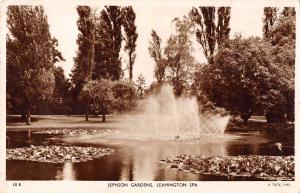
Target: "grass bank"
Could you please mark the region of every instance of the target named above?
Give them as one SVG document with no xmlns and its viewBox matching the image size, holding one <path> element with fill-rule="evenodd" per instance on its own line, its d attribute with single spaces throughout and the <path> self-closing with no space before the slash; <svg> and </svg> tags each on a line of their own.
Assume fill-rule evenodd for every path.
<svg viewBox="0 0 300 193">
<path fill-rule="evenodd" d="M 120 120 L 125 117 L 122 115 L 111 115 L 107 116 L 107 120 L 103 123 L 101 117 L 90 116 L 89 121 L 85 121 L 85 116 L 83 115 L 70 116 L 60 115 L 32 115 L 32 120 L 31 125 L 26 125 L 24 121 L 21 120 L 19 115 L 7 115 L 7 119 L 6 125 L 7 131 L 25 131 L 30 130 L 35 131 L 52 129 L 79 128 L 89 128 L 93 129 L 110 128 L 115 128 L 119 126 L 121 121 Z"/>
<path fill-rule="evenodd" d="M 25 131 L 30 130 L 35 131 L 53 129 L 73 129 L 71 128 L 97 129 L 106 128 L 104 129 L 120 128 L 124 128 L 124 121 L 128 115 L 123 115 L 116 114 L 112 115 L 108 115 L 105 122 L 103 124 L 101 116 L 98 117 L 92 116 L 89 117 L 89 121 L 85 121 L 85 115 L 75 115 L 71 116 L 59 115 L 32 115 L 32 121 L 31 125 L 26 125 L 24 121 L 22 121 L 20 115 L 7 115 L 6 124 L 7 131 Z M 226 131 L 274 131 L 294 132 L 294 124 L 288 123 L 277 124 L 273 124 L 267 123 L 263 117 L 257 117 L 257 116 L 249 119 L 247 124 L 245 124 L 241 121 L 234 120 L 229 122 L 226 128 Z"/>
</svg>

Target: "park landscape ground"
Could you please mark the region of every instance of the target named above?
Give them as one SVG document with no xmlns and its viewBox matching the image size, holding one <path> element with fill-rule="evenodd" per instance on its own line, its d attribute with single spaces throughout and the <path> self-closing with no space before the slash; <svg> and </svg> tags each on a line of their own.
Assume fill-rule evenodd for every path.
<svg viewBox="0 0 300 193">
<path fill-rule="evenodd" d="M 161 164 L 168 170 L 179 170 L 176 172 L 192 175 L 187 177 L 182 177 L 182 180 L 194 180 L 198 178 L 194 176 L 200 175 L 202 180 L 219 180 L 223 179 L 236 180 L 293 180 L 294 173 L 293 142 L 291 137 L 286 136 L 294 132 L 291 130 L 288 134 L 284 128 L 285 137 L 282 137 L 282 129 L 278 128 L 278 134 L 274 136 L 274 128 L 269 127 L 263 117 L 256 116 L 250 119 L 248 125 L 234 123 L 227 126 L 226 131 L 223 137 L 217 137 L 218 140 L 211 143 L 204 137 L 199 139 L 183 140 L 175 139 L 171 141 L 177 145 L 165 149 L 177 149 L 177 154 L 171 151 L 167 151 L 152 160 L 152 165 Z M 87 166 L 91 160 L 107 158 L 113 154 L 128 154 L 128 152 L 139 154 L 127 146 L 128 144 L 135 145 L 145 142 L 154 145 L 152 150 L 157 151 L 157 139 L 136 141 L 126 138 L 119 138 L 121 130 L 127 130 L 122 125 L 122 121 L 126 115 L 112 115 L 107 117 L 107 122 L 103 123 L 99 117 L 90 117 L 89 121 L 85 121 L 85 116 L 45 115 L 33 115 L 33 121 L 31 125 L 25 125 L 24 122 L 19 122 L 20 115 L 7 116 L 7 124 L 8 148 L 7 152 L 8 166 L 10 166 L 10 160 L 19 160 L 19 167 L 22 168 L 21 160 L 28 162 L 44 162 L 58 165 L 67 162 L 76 163 L 86 163 Z M 187 154 L 187 152 L 179 149 L 189 147 L 188 143 L 192 143 L 194 146 L 219 148 L 232 143 L 228 148 L 226 153 L 220 153 L 220 150 L 208 151 L 201 150 L 196 154 Z M 18 179 L 20 174 L 8 170 L 8 179 Z M 119 175 L 108 178 L 105 180 L 119 179 Z M 86 179 L 93 180 L 102 178 L 94 176 Z M 268 128 L 273 134 L 273 138 L 266 134 L 265 132 L 269 133 Z M 275 144 L 279 142 L 284 145 L 280 148 Z M 48 176 L 45 178 L 63 178 L 56 176 Z M 35 179 L 35 176 L 29 175 L 27 179 Z M 239 145 L 241 149 L 233 148 L 233 144 L 235 146 Z M 141 160 L 142 164 L 146 164 L 147 160 Z M 249 135 L 253 135 L 256 140 L 253 144 L 253 138 Z M 139 180 L 138 176 L 130 180 Z M 113 139 L 107 136 L 114 134 Z M 161 181 L 166 179 L 160 175 Z M 114 140 L 117 136 L 118 143 Z M 76 178 L 82 179 L 81 175 Z M 144 172 L 143 171 L 132 171 L 134 172 Z M 245 136 L 249 138 L 247 142 Z M 126 161 L 118 158 L 122 162 Z M 30 168 L 34 167 L 32 163 Z M 20 135 L 16 135 L 19 131 Z M 42 156 L 46 156 L 44 160 Z M 14 165 L 18 165 L 18 161 Z M 154 180 L 150 178 L 146 180 Z"/>
</svg>

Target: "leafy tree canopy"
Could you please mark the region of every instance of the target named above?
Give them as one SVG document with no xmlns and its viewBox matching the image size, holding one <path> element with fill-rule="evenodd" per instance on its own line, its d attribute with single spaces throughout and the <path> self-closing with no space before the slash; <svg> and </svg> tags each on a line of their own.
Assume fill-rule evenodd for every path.
<svg viewBox="0 0 300 193">
<path fill-rule="evenodd" d="M 29 125 L 30 119 L 30 108 L 37 102 L 43 100 L 47 100 L 52 96 L 55 84 L 54 75 L 54 63 L 59 61 L 64 60 L 61 54 L 57 49 L 58 43 L 56 39 L 51 36 L 47 19 L 42 6 L 9 5 L 7 12 L 7 26 L 9 31 L 6 37 L 7 59 L 7 91 L 11 97 L 12 101 L 11 102 L 19 108 L 23 114 L 27 111 L 27 122 Z"/>
<path fill-rule="evenodd" d="M 80 100 L 87 104 L 91 110 L 97 114 L 102 114 L 103 116 L 103 121 L 105 121 L 105 115 L 111 112 L 112 112 L 114 103 L 114 98 L 112 90 L 113 84 L 113 82 L 109 80 L 105 79 L 102 79 L 98 80 L 92 80 L 87 82 L 84 86 L 81 92 L 80 96 Z"/>
<path fill-rule="evenodd" d="M 215 102 L 217 106 L 223 107 L 227 110 L 236 115 L 241 115 L 245 121 L 255 112 L 263 111 L 267 108 L 264 104 L 268 99 L 273 90 L 281 91 L 281 87 L 278 83 L 278 78 L 279 72 L 277 66 L 273 64 L 272 57 L 266 48 L 266 44 L 258 38 L 253 38 L 243 39 L 240 35 L 231 40 L 226 41 L 216 54 L 214 66 L 206 65 L 203 70 L 203 81 L 201 86 L 208 96 L 211 101 Z"/>
<path fill-rule="evenodd" d="M 196 63 L 195 59 L 192 55 L 193 50 L 192 45 L 191 36 L 192 32 L 192 23 L 188 17 L 183 17 L 183 19 L 176 18 L 174 21 L 176 28 L 176 33 L 173 35 L 171 35 L 167 42 L 167 45 L 164 50 L 164 54 L 166 65 L 166 80 L 172 83 L 176 95 L 179 96 L 189 89 L 190 86 L 193 79 L 192 77 Z"/>
</svg>

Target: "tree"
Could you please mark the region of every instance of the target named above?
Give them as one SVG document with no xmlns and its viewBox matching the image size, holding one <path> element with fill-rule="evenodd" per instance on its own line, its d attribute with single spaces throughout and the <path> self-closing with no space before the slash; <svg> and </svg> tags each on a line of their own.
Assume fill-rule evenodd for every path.
<svg viewBox="0 0 300 193">
<path fill-rule="evenodd" d="M 120 6 L 105 6 L 105 8 L 101 11 L 100 16 L 97 20 L 95 50 L 95 68 L 93 74 L 93 79 L 106 78 L 104 79 L 118 80 L 121 78 L 122 74 L 121 62 L 120 57 L 120 52 L 122 40 L 122 33 L 121 29 L 122 25 L 122 14 Z"/>
<path fill-rule="evenodd" d="M 77 11 L 79 18 L 77 22 L 78 29 L 80 33 L 78 34 L 77 43 L 78 46 L 77 55 L 74 59 L 74 65 L 71 76 L 71 80 L 74 86 L 72 90 L 73 98 L 75 98 L 75 104 L 81 108 L 83 107 L 82 104 L 78 104 L 77 98 L 79 95 L 84 84 L 92 78 L 92 73 L 95 66 L 94 61 L 95 61 L 94 57 L 95 49 L 95 24 L 93 10 L 88 6 L 77 6 Z M 86 120 L 88 120 L 88 108 L 89 107 L 85 106 Z"/>
<path fill-rule="evenodd" d="M 219 50 L 215 57 L 215 61 L 214 65 L 208 65 L 204 66 L 203 79 L 201 86 L 209 99 L 219 107 L 223 107 L 233 115 L 240 115 L 242 119 L 246 122 L 254 112 L 264 111 L 264 107 L 263 103 L 272 90 L 279 90 L 277 78 L 278 74 L 278 69 L 273 64 L 269 53 L 264 42 L 257 38 L 242 39 L 240 35 L 231 40 L 227 40 Z"/>
<path fill-rule="evenodd" d="M 263 99 L 262 104 L 263 106 L 265 111 L 265 115 L 267 122 L 282 122 L 285 120 L 285 116 L 288 109 L 287 108 L 287 101 L 285 97 L 280 91 L 280 90 L 271 89 L 264 97 L 264 101 Z"/>
<path fill-rule="evenodd" d="M 126 41 L 125 47 L 125 51 L 127 52 L 129 60 L 129 78 L 132 82 L 133 74 L 133 66 L 136 56 L 135 52 L 136 46 L 136 41 L 138 37 L 137 31 L 135 23 L 136 16 L 134 11 L 132 7 L 131 6 L 127 6 L 127 7 L 122 8 L 122 23 L 124 28 L 125 34 L 125 43 Z"/>
<path fill-rule="evenodd" d="M 277 16 L 278 8 L 274 7 L 265 7 L 264 9 L 263 26 L 263 37 L 268 39 L 269 37 L 270 39 L 272 34 L 270 32 L 275 23 L 277 19 Z"/>
<path fill-rule="evenodd" d="M 268 48 L 272 57 L 273 64 L 277 67 L 279 72 L 277 77 L 278 83 L 280 89 L 275 90 L 270 93 L 269 100 L 265 102 L 265 106 L 269 108 L 266 113 L 266 117 L 268 121 L 272 122 L 281 121 L 286 118 L 289 120 L 294 121 L 295 85 L 295 64 L 296 32 L 296 16 L 295 9 L 291 7 L 285 7 L 279 15 L 269 30 L 269 34 L 268 38 L 265 38 L 266 43 L 270 44 Z"/>
<path fill-rule="evenodd" d="M 189 14 L 192 20 L 196 27 L 196 36 L 197 40 L 203 48 L 203 52 L 207 59 L 209 63 L 214 63 L 214 56 L 216 49 L 216 44 L 219 48 L 223 42 L 229 38 L 229 34 L 230 30 L 229 26 L 230 22 L 230 15 L 231 7 L 220 7 L 217 11 L 218 20 L 217 24 L 215 19 L 216 13 L 216 7 L 199 7 L 199 11 L 197 8 L 193 7 Z"/>
<path fill-rule="evenodd" d="M 294 41 L 296 37 L 296 29 L 295 25 L 296 19 L 296 13 L 294 8 L 289 7 L 285 7 L 282 11 L 269 33 L 271 38 L 269 38 L 269 40 L 273 46 L 275 45 L 282 46 L 288 42 L 289 41 Z M 290 43 L 294 46 L 295 46 L 294 42 Z"/>
<path fill-rule="evenodd" d="M 202 22 L 200 14 L 198 15 L 200 16 L 199 21 L 200 21 L 201 29 L 205 24 L 205 31 L 202 29 L 201 30 L 196 32 L 197 41 L 200 43 L 204 51 L 204 53 L 210 63 L 212 63 L 214 52 L 215 51 L 216 37 L 215 30 L 216 32 L 215 17 L 215 7 L 200 7 L 201 12 L 203 17 L 203 23 L 201 23 Z"/>
<path fill-rule="evenodd" d="M 205 77 L 204 71 L 207 66 L 207 64 L 202 64 L 198 65 L 196 70 L 194 74 L 194 80 L 191 86 L 191 95 L 196 96 L 199 106 L 199 111 L 204 114 L 208 113 L 209 114 L 217 114 L 226 115 L 227 113 L 224 108 L 218 107 L 217 107 L 215 103 L 210 100 L 206 92 L 205 93 L 202 87 L 203 87 L 202 80 L 203 82 L 203 77 Z"/>
<path fill-rule="evenodd" d="M 221 7 L 217 9 L 218 19 L 218 24 L 216 27 L 217 45 L 220 47 L 223 42 L 229 39 L 230 27 L 230 16 L 231 8 L 229 7 Z"/>
<path fill-rule="evenodd" d="M 150 41 L 150 45 L 148 49 L 149 51 L 150 56 L 154 59 L 155 63 L 155 66 L 154 75 L 158 82 L 161 83 L 165 78 L 165 67 L 166 69 L 165 63 L 162 57 L 161 39 L 158 35 L 153 29 L 151 33 L 152 41 Z"/>
<path fill-rule="evenodd" d="M 191 53 L 193 51 L 192 47 L 192 43 L 190 37 L 192 33 L 192 28 L 191 30 L 192 25 L 189 18 L 185 17 L 181 20 L 177 18 L 174 20 L 176 28 L 176 34 L 171 36 L 168 40 L 167 45 L 164 50 L 165 57 L 166 63 L 166 76 L 167 80 L 171 82 L 175 91 L 175 95 L 179 96 L 183 94 L 186 89 L 190 86 L 194 69 L 196 63 L 194 58 Z"/>
<path fill-rule="evenodd" d="M 112 90 L 114 98 L 114 110 L 118 111 L 119 112 L 129 111 L 129 110 L 133 109 L 136 97 L 136 92 L 134 83 L 131 81 L 116 81 L 112 87 Z"/>
<path fill-rule="evenodd" d="M 64 60 L 60 53 L 56 48 L 58 45 L 57 39 L 51 37 L 47 20 L 47 16 L 44 14 L 44 10 L 42 6 L 20 6 L 13 5 L 8 6 L 7 15 L 7 25 L 9 32 L 7 35 L 6 43 L 7 53 L 7 91 L 13 100 L 12 103 L 18 107 L 23 115 L 26 113 L 26 124 L 30 124 L 30 116 L 32 106 L 40 101 L 44 101 L 49 100 L 52 95 L 55 84 L 53 71 L 54 63 L 59 61 Z"/>
<path fill-rule="evenodd" d="M 107 114 L 111 112 L 112 112 L 114 104 L 114 98 L 112 90 L 113 84 L 113 82 L 109 80 L 105 79 L 101 79 L 99 80 L 91 80 L 86 83 L 81 91 L 79 99 L 89 105 L 89 107 L 94 113 L 98 114 L 102 114 L 102 122 L 106 122 L 105 115 Z"/>
<path fill-rule="evenodd" d="M 69 104 L 69 94 L 70 84 L 66 78 L 64 74 L 64 70 L 60 67 L 55 67 L 54 70 L 55 86 L 53 94 L 52 106 L 52 109 L 53 107 L 55 113 L 58 114 L 64 113 L 64 112 Z"/>
<path fill-rule="evenodd" d="M 146 87 L 146 83 L 145 78 L 141 73 L 138 77 L 138 79 L 136 81 L 137 92 L 139 93 L 139 98 L 142 99 L 144 94 L 144 91 Z"/>
</svg>

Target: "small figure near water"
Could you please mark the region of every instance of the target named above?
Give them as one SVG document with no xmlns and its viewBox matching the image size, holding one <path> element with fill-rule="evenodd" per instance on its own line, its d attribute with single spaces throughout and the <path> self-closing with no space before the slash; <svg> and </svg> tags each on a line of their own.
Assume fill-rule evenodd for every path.
<svg viewBox="0 0 300 193">
<path fill-rule="evenodd" d="M 281 153 L 282 151 L 282 147 L 283 147 L 281 143 L 279 142 L 278 142 L 274 144 Z"/>
</svg>

